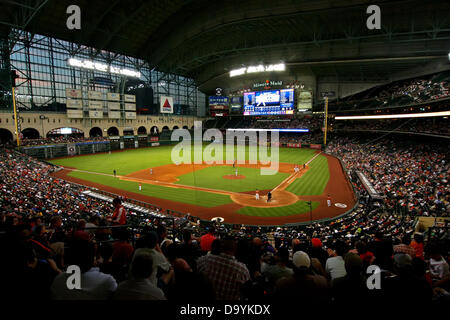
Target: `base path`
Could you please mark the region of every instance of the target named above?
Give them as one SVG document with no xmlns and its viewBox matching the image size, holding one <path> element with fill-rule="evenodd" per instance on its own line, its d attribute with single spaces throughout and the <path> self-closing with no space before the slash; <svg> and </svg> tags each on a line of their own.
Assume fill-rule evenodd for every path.
<svg viewBox="0 0 450 320">
<path fill-rule="evenodd" d="M 260 191 L 261 200 L 255 200 L 255 194 L 245 193 L 238 193 L 200 188 L 204 191 L 229 194 L 234 203 L 209 208 L 143 195 L 139 193 L 131 192 L 69 176 L 67 175 L 72 169 L 64 169 L 51 175 L 58 178 L 103 190 L 129 198 L 157 205 L 163 208 L 191 214 L 205 220 L 209 220 L 218 216 L 223 217 L 225 223 L 256 225 L 281 225 L 289 223 L 306 222 L 310 221 L 309 212 L 296 215 L 276 217 L 248 216 L 236 213 L 239 209 L 246 206 L 263 207 L 278 207 L 294 203 L 298 200 L 310 201 L 319 201 L 319 206 L 312 213 L 312 220 L 317 220 L 325 218 L 331 218 L 342 214 L 354 206 L 355 201 L 352 189 L 346 175 L 343 171 L 338 159 L 333 156 L 322 154 L 327 157 L 330 174 L 330 178 L 323 194 L 319 196 L 297 196 L 284 190 L 294 179 L 293 174 L 283 181 L 277 188 L 272 191 L 273 199 L 271 203 L 267 204 L 265 195 L 268 190 Z M 171 187 L 178 186 L 173 184 L 181 172 L 171 172 L 175 165 L 168 165 L 166 171 L 159 170 L 165 166 L 153 168 L 153 175 L 148 168 L 123 177 L 127 180 L 139 181 L 149 183 L 149 180 L 154 180 L 153 183 Z M 294 164 L 280 164 L 280 172 L 293 173 Z M 192 165 L 178 165 L 186 173 L 192 172 Z M 346 204 L 348 208 L 337 208 L 334 203 L 341 203 Z M 333 204 L 329 208 L 327 204 L 327 197 L 329 193 Z M 299 176 L 308 170 L 307 166 L 299 171 Z M 198 169 L 212 165 L 193 165 Z M 183 187 L 196 188 L 191 186 L 181 186 Z M 259 167 L 254 164 L 254 168 Z M 144 175 L 137 174 L 138 172 Z"/>
</svg>

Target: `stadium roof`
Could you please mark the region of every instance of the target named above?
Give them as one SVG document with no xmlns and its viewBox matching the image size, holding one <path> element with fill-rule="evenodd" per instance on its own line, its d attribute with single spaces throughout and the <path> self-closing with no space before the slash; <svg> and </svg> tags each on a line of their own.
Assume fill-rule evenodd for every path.
<svg viewBox="0 0 450 320">
<path fill-rule="evenodd" d="M 264 0 L 213 0 L 97 0 L 93 1 L 83 0 L 0 0 L 0 34 L 8 33 L 11 27 L 61 39 L 96 48 L 144 59 L 159 70 L 192 77 L 207 89 L 215 86 L 218 79 L 223 84 L 232 81 L 228 76 L 229 70 L 245 65 L 285 62 L 290 72 L 303 72 L 321 76 L 336 75 L 343 79 L 359 77 L 384 79 L 394 72 L 402 71 L 438 59 L 445 58 L 450 50 L 450 1 L 430 0 L 376 1 L 381 9 L 382 30 L 370 30 L 365 26 L 368 15 L 365 10 L 373 1 L 359 0 L 317 0 L 313 1 L 293 0 L 268 1 Z M 66 28 L 67 6 L 77 4 L 81 9 L 81 30 L 70 30 Z"/>
</svg>

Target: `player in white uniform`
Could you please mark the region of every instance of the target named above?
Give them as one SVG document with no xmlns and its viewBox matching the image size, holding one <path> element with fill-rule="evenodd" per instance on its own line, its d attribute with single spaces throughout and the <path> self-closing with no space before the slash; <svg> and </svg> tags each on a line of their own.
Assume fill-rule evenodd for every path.
<svg viewBox="0 0 450 320">
<path fill-rule="evenodd" d="M 260 198 L 259 192 L 260 191 L 256 190 L 255 197 L 256 200 L 259 200 Z"/>
</svg>

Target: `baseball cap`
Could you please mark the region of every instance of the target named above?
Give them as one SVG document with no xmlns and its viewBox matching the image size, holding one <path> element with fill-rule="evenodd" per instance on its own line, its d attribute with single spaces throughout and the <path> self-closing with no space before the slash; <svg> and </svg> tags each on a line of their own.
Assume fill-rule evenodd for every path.
<svg viewBox="0 0 450 320">
<path fill-rule="evenodd" d="M 310 258 L 309 258 L 308 254 L 302 251 L 297 251 L 293 256 L 293 263 L 297 268 L 304 267 L 309 268 L 311 264 Z"/>
</svg>

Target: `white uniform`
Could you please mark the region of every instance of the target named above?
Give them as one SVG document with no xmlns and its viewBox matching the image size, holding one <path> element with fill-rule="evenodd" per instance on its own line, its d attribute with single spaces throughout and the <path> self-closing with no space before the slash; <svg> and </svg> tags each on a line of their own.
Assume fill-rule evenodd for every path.
<svg viewBox="0 0 450 320">
<path fill-rule="evenodd" d="M 143 186 L 139 185 L 139 191 L 141 191 L 142 187 Z"/>
<path fill-rule="evenodd" d="M 260 198 L 259 192 L 256 192 L 255 197 L 256 200 L 259 200 Z"/>
<path fill-rule="evenodd" d="M 235 173 L 236 178 L 238 175 L 238 170 L 236 168 Z"/>
</svg>

